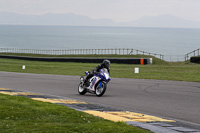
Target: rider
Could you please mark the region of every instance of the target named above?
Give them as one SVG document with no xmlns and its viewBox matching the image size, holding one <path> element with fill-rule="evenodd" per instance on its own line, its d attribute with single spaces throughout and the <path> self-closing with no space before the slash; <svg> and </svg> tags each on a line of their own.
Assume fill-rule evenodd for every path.
<svg viewBox="0 0 200 133">
<path fill-rule="evenodd" d="M 100 73 L 100 69 L 104 68 L 108 68 L 107 69 L 110 75 L 110 61 L 108 60 L 104 60 L 103 63 L 100 64 L 94 69 L 90 72 L 89 73 L 89 74 L 86 78 L 84 82 L 84 84 L 87 84 L 89 79 L 95 75 L 93 74 L 99 74 Z"/>
</svg>

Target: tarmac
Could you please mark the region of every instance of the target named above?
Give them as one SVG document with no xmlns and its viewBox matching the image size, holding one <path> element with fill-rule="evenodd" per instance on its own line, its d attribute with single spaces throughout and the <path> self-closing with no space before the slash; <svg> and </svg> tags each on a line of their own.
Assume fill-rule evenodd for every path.
<svg viewBox="0 0 200 133">
<path fill-rule="evenodd" d="M 28 97 L 34 100 L 36 100 L 58 104 L 91 114 L 95 116 L 114 121 L 123 121 L 131 125 L 150 130 L 157 133 L 200 133 L 200 127 L 199 112 L 200 108 L 199 104 L 200 88 L 200 83 L 171 81 L 148 80 L 130 79 L 123 79 L 113 78 L 111 82 L 108 85 L 108 89 L 103 97 L 98 97 L 91 94 L 79 95 L 77 89 L 79 81 L 79 76 L 50 75 L 40 74 L 26 74 L 22 73 L 0 72 L 0 93 L 4 94 Z"/>
</svg>

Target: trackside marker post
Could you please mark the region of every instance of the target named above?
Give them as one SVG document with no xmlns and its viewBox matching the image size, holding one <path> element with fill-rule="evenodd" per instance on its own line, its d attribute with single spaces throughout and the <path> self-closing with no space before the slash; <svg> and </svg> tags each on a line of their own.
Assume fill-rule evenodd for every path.
<svg viewBox="0 0 200 133">
<path fill-rule="evenodd" d="M 144 65 L 144 59 L 142 57 L 140 60 L 140 64 L 143 65 Z"/>
<path fill-rule="evenodd" d="M 150 65 L 154 64 L 153 63 L 153 60 L 154 59 L 150 58 Z"/>
<path fill-rule="evenodd" d="M 22 66 L 23 71 L 26 67 L 25 65 L 22 65 Z"/>
<path fill-rule="evenodd" d="M 135 73 L 139 73 L 139 68 L 136 67 L 134 71 Z"/>
</svg>

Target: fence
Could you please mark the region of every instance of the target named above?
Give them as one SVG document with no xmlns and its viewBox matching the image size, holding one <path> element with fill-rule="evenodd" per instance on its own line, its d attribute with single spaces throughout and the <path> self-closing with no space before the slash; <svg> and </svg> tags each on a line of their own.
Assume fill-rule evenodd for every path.
<svg viewBox="0 0 200 133">
<path fill-rule="evenodd" d="M 180 62 L 185 61 L 185 55 L 164 55 L 163 61 L 164 60 L 170 62 Z"/>
<path fill-rule="evenodd" d="M 29 49 L 24 49 L 6 48 L 0 48 L 0 53 L 20 53 L 35 54 L 39 54 L 56 55 L 88 55 L 92 54 L 99 55 L 107 54 L 124 55 L 149 55 L 154 56 L 163 60 L 164 56 L 160 54 L 151 53 L 139 50 L 131 49 L 79 49 L 61 50 L 47 50 Z"/>
<path fill-rule="evenodd" d="M 185 60 L 189 60 L 192 56 L 200 56 L 200 48 L 198 49 L 193 51 L 185 55 Z"/>
</svg>

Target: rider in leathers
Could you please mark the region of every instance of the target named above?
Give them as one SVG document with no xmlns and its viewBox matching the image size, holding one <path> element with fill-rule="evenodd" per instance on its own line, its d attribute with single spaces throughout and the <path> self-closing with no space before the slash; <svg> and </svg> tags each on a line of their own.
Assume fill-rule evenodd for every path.
<svg viewBox="0 0 200 133">
<path fill-rule="evenodd" d="M 94 69 L 90 72 L 89 73 L 89 74 L 86 78 L 84 82 L 84 84 L 88 84 L 88 80 L 92 77 L 95 75 L 93 74 L 99 74 L 100 73 L 100 69 L 105 68 L 108 70 L 108 71 L 110 75 L 110 61 L 108 60 L 104 60 L 102 64 L 100 64 Z"/>
</svg>

